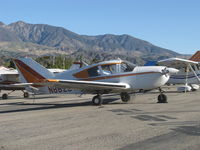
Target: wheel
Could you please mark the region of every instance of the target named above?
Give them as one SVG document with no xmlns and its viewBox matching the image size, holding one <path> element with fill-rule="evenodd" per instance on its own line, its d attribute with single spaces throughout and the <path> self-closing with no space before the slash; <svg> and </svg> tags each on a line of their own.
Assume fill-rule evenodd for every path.
<svg viewBox="0 0 200 150">
<path fill-rule="evenodd" d="M 29 93 L 28 92 L 24 92 L 23 96 L 25 97 L 23 98 L 28 98 L 29 97 Z"/>
<path fill-rule="evenodd" d="M 167 96 L 164 94 L 160 94 L 158 97 L 158 103 L 167 103 Z"/>
<path fill-rule="evenodd" d="M 8 99 L 8 96 L 5 92 L 2 96 L 2 99 Z"/>
<path fill-rule="evenodd" d="M 102 100 L 101 96 L 97 95 L 98 96 L 94 96 L 92 100 L 92 103 L 95 105 L 101 105 L 102 104 Z"/>
<path fill-rule="evenodd" d="M 119 95 L 121 96 L 121 100 L 124 102 L 126 102 L 130 101 L 130 97 L 131 98 L 129 94 L 127 92 L 123 92 Z"/>
<path fill-rule="evenodd" d="M 194 91 L 192 92 L 197 91 L 197 89 L 193 89 L 192 87 L 191 91 Z"/>
</svg>

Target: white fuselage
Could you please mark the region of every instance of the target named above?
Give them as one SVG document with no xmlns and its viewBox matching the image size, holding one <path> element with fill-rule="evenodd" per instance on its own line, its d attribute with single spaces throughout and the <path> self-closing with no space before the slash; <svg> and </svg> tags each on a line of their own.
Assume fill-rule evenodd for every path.
<svg viewBox="0 0 200 150">
<path fill-rule="evenodd" d="M 171 84 L 199 84 L 200 82 L 199 78 L 200 76 L 200 69 L 199 65 L 195 64 L 196 65 L 192 64 L 194 65 L 189 65 L 189 67 L 185 68 L 187 67 L 180 68 L 178 73 L 177 74 L 173 74 L 171 75 L 169 80 L 168 83 Z"/>
<path fill-rule="evenodd" d="M 127 72 L 119 72 L 111 74 L 105 74 L 107 75 L 102 74 L 98 76 L 85 78 L 83 79 L 78 79 L 73 76 L 75 73 L 80 71 L 79 69 L 77 72 L 77 70 L 69 72 L 69 71 L 61 73 L 59 76 L 59 74 L 55 76 L 55 79 L 63 79 L 82 80 L 101 82 L 120 83 L 126 83 L 130 85 L 130 90 L 132 91 L 141 90 L 145 90 L 154 89 L 163 86 L 169 79 L 169 75 L 167 74 L 162 74 L 162 70 L 166 68 L 165 67 L 159 66 L 136 66 L 133 71 Z M 68 90 L 63 90 L 54 88 L 55 93 L 61 93 L 63 91 L 69 92 L 73 92 Z M 52 87 L 51 89 L 51 93 L 53 93 Z"/>
<path fill-rule="evenodd" d="M 169 81 L 166 83 L 173 84 L 186 84 L 184 83 L 191 84 L 198 84 L 200 83 L 197 78 L 196 76 L 197 74 L 198 78 L 200 78 L 200 71 L 195 71 L 196 75 L 194 73 L 192 72 L 188 72 L 188 73 L 180 71 L 181 72 L 176 73 L 178 74 L 171 75 Z"/>
<path fill-rule="evenodd" d="M 80 68 L 72 69 L 65 71 L 61 73 L 54 74 L 50 72 L 45 68 L 34 61 L 27 58 L 19 60 L 15 60 L 17 67 L 24 76 L 27 82 L 32 83 L 37 83 L 44 82 L 41 86 L 37 86 L 38 92 L 41 91 L 45 93 L 45 91 L 49 93 L 71 93 L 75 90 L 72 89 L 77 89 L 85 93 L 99 93 L 100 89 L 102 94 L 107 93 L 111 93 L 122 92 L 127 91 L 127 92 L 131 91 L 133 92 L 137 90 L 148 90 L 158 88 L 164 85 L 168 81 L 170 72 L 167 67 L 159 66 L 137 66 L 126 61 L 123 61 L 119 59 L 117 60 L 106 61 L 86 66 Z M 67 90 L 61 88 L 63 87 L 67 88 Z M 45 80 L 49 78 L 51 80 Z"/>
<path fill-rule="evenodd" d="M 161 74 L 162 69 L 164 69 L 164 67 L 146 67 L 140 66 L 142 67 L 135 67 L 135 69 L 131 72 L 126 72 L 114 74 L 101 76 L 102 79 L 96 81 L 103 82 L 107 82 L 122 83 L 126 83 L 130 85 L 131 90 L 137 90 L 141 89 L 145 90 L 157 88 L 165 84 L 169 79 L 169 75 L 165 75 Z M 91 80 L 95 81 L 93 79 L 93 78 L 88 79 Z"/>
</svg>

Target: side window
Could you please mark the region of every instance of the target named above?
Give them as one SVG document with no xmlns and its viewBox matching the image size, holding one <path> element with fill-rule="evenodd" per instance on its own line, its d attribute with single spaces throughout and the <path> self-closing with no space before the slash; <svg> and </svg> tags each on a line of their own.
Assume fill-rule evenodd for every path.
<svg viewBox="0 0 200 150">
<path fill-rule="evenodd" d="M 132 65 L 132 66 L 124 62 L 121 64 L 121 71 L 123 72 L 127 72 L 134 71 L 132 70 L 136 67 Z"/>
<path fill-rule="evenodd" d="M 102 70 L 103 74 L 108 75 L 106 74 L 111 74 L 112 73 L 110 68 L 109 65 L 105 65 L 101 66 L 102 68 Z"/>
<path fill-rule="evenodd" d="M 116 68 L 116 64 L 112 64 L 114 65 L 103 65 L 101 66 L 103 74 L 108 75 L 109 74 L 113 74 L 117 72 Z"/>
<path fill-rule="evenodd" d="M 198 71 L 199 70 L 200 70 L 198 63 L 196 66 Z"/>
<path fill-rule="evenodd" d="M 196 69 L 194 65 L 191 65 L 192 68 L 195 72 L 196 70 Z"/>
<path fill-rule="evenodd" d="M 101 75 L 100 74 L 100 72 L 97 65 L 96 67 L 95 67 L 88 69 L 88 71 L 89 77 L 93 77 Z"/>
<path fill-rule="evenodd" d="M 183 71 L 185 72 L 189 71 L 189 68 L 187 67 L 183 67 Z"/>
</svg>

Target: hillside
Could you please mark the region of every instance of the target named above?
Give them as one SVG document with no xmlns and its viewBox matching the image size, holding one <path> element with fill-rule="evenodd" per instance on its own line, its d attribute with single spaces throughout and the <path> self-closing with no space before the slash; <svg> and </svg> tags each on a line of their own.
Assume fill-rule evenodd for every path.
<svg viewBox="0 0 200 150">
<path fill-rule="evenodd" d="M 36 56 L 52 54 L 64 54 L 69 55 L 75 58 L 83 57 L 86 59 L 98 59 L 103 60 L 115 58 L 119 57 L 130 61 L 135 63 L 139 63 L 141 64 L 150 59 L 158 59 L 177 56 L 181 55 L 173 51 L 156 46 L 146 41 L 138 39 L 129 35 L 115 35 L 109 34 L 93 36 L 81 35 L 75 33 L 61 27 L 57 27 L 49 25 L 43 24 L 31 24 L 20 21 L 6 25 L 0 22 L 0 52 L 5 54 L 6 50 L 8 57 L 10 51 L 18 53 L 24 52 L 31 55 L 33 54 Z"/>
</svg>

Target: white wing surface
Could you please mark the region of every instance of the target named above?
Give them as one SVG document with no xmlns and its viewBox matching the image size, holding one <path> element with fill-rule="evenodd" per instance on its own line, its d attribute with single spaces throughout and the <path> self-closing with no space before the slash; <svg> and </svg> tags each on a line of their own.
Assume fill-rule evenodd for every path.
<svg viewBox="0 0 200 150">
<path fill-rule="evenodd" d="M 189 64 L 193 65 L 191 64 L 198 64 L 198 62 L 193 61 L 185 59 L 177 58 L 168 58 L 170 59 L 166 59 L 158 61 L 158 64 L 161 65 L 162 65 L 175 68 L 179 68 L 188 66 Z"/>
<path fill-rule="evenodd" d="M 46 82 L 35 83 L 33 84 L 41 85 L 57 87 L 67 88 L 70 89 L 74 89 L 86 91 L 93 91 L 110 90 L 122 90 L 129 89 L 130 87 L 130 85 L 125 83 L 119 83 L 101 82 L 87 81 L 67 80 L 47 79 Z"/>
</svg>

